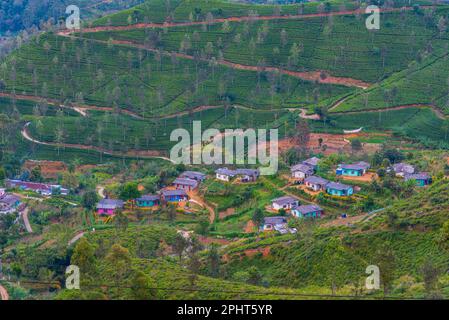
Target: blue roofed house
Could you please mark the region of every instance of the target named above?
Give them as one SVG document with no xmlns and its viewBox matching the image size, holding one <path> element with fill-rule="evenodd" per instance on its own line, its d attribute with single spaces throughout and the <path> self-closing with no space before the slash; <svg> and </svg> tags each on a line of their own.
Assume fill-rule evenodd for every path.
<svg viewBox="0 0 449 320">
<path fill-rule="evenodd" d="M 216 175 L 216 178 L 219 180 L 228 182 L 232 180 L 236 175 L 236 172 L 227 168 L 220 168 L 215 171 Z"/>
<path fill-rule="evenodd" d="M 194 180 L 201 182 L 205 180 L 206 178 L 206 174 L 200 172 L 194 171 L 186 171 L 179 175 L 180 178 L 186 178 Z"/>
<path fill-rule="evenodd" d="M 336 182 L 331 182 L 326 185 L 326 192 L 331 195 L 338 196 L 349 196 L 353 195 L 354 191 L 353 187 L 348 185 L 343 184 Z"/>
<path fill-rule="evenodd" d="M 199 181 L 187 178 L 177 178 L 173 183 L 176 189 L 180 189 L 184 190 L 188 192 L 192 191 L 195 189 L 199 186 Z"/>
<path fill-rule="evenodd" d="M 256 169 L 236 169 L 235 172 L 238 177 L 239 177 L 241 183 L 242 182 L 254 182 L 258 179 L 260 175 L 260 171 Z"/>
<path fill-rule="evenodd" d="M 407 175 L 414 174 L 416 170 L 414 166 L 404 163 L 399 163 L 392 165 L 388 170 L 388 172 L 393 171 L 394 171 L 395 175 L 399 177 L 404 177 Z"/>
<path fill-rule="evenodd" d="M 272 200 L 272 208 L 277 211 L 282 210 L 280 209 L 289 210 L 299 205 L 299 201 L 296 199 L 290 196 L 285 196 L 283 197 L 277 198 Z"/>
<path fill-rule="evenodd" d="M 220 168 L 215 171 L 216 173 L 216 178 L 219 180 L 228 182 L 230 181 L 235 177 L 239 177 L 240 182 L 254 182 L 258 179 L 260 175 L 260 171 L 256 169 L 238 169 L 234 170 L 226 168 Z"/>
<path fill-rule="evenodd" d="M 318 168 L 318 166 L 320 159 L 316 157 L 311 157 L 313 158 L 306 159 L 301 163 L 307 165 L 311 167 L 316 171 Z"/>
<path fill-rule="evenodd" d="M 6 193 L 4 189 L 0 189 L 0 214 L 5 214 L 14 213 L 17 209 L 19 206 L 21 202 L 19 197 L 15 195 Z"/>
<path fill-rule="evenodd" d="M 361 176 L 365 175 L 370 166 L 367 162 L 361 161 L 353 164 L 340 164 L 336 171 L 337 176 L 338 175 L 347 176 Z"/>
<path fill-rule="evenodd" d="M 263 227 L 262 225 L 261 231 L 268 232 L 272 231 L 276 231 L 282 234 L 292 233 L 296 233 L 298 231 L 297 230 L 293 228 L 289 228 L 288 226 L 287 217 L 276 216 L 274 217 L 265 217 L 264 220 Z"/>
<path fill-rule="evenodd" d="M 302 205 L 291 210 L 291 214 L 297 217 L 298 218 L 320 218 L 323 214 L 324 212 L 322 208 L 317 205 Z"/>
<path fill-rule="evenodd" d="M 162 190 L 162 199 L 167 202 L 173 202 L 171 203 L 178 202 L 183 202 L 188 200 L 189 199 L 187 193 L 185 192 L 186 191 L 181 189 L 178 189 L 174 190 Z"/>
<path fill-rule="evenodd" d="M 311 166 L 301 163 L 302 164 L 298 164 L 291 167 L 291 178 L 297 181 L 302 181 L 306 178 L 314 174 L 314 170 Z"/>
<path fill-rule="evenodd" d="M 429 173 L 422 172 L 420 173 L 405 175 L 405 181 L 414 180 L 415 180 L 417 185 L 421 187 L 423 187 L 432 184 L 432 178 Z"/>
<path fill-rule="evenodd" d="M 135 200 L 136 206 L 141 209 L 148 209 L 153 208 L 160 205 L 160 195 L 145 195 L 141 197 L 136 199 Z"/>
<path fill-rule="evenodd" d="M 329 181 L 323 178 L 316 176 L 309 176 L 311 177 L 307 177 L 304 181 L 304 183 L 307 188 L 316 192 L 321 191 L 325 191 L 326 189 L 326 187 L 329 182 Z"/>
</svg>

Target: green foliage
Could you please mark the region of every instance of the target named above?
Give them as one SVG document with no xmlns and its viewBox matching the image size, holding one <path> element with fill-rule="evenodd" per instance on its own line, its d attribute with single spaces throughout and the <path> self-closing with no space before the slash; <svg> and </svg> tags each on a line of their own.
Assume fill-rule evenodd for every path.
<svg viewBox="0 0 449 320">
<path fill-rule="evenodd" d="M 84 207 L 90 210 L 94 209 L 98 201 L 98 196 L 96 191 L 94 190 L 89 190 L 85 192 L 82 197 L 82 203 Z"/>
<path fill-rule="evenodd" d="M 120 199 L 127 200 L 132 200 L 140 197 L 140 192 L 138 189 L 138 184 L 134 182 L 128 182 L 121 186 L 119 193 L 119 194 Z"/>
</svg>

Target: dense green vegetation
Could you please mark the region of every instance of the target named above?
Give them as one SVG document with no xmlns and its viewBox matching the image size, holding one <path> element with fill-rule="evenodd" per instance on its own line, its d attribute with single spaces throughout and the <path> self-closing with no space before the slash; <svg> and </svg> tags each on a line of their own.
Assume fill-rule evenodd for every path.
<svg viewBox="0 0 449 320">
<path fill-rule="evenodd" d="M 3 66 L 2 77 L 6 83 L 6 91 L 55 99 L 64 103 L 83 103 L 116 108 L 123 108 L 147 116 L 166 115 L 204 105 L 219 105 L 237 103 L 256 108 L 273 109 L 288 107 L 308 106 L 316 102 L 323 102 L 333 96 L 347 93 L 350 89 L 341 86 L 317 85 L 287 76 L 271 75 L 259 75 L 255 72 L 235 70 L 202 62 L 196 62 L 184 59 L 173 59 L 169 56 L 162 55 L 127 47 L 106 45 L 84 40 L 70 40 L 60 36 L 45 35 L 11 55 Z"/>
<path fill-rule="evenodd" d="M 365 298 L 437 298 L 449 296 L 449 278 L 447 274 L 449 227 L 449 157 L 448 82 L 448 6 L 418 7 L 383 14 L 381 31 L 367 31 L 362 15 L 256 20 L 256 16 L 308 14 L 357 9 L 357 1 L 336 0 L 281 6 L 237 3 L 220 0 L 149 0 L 139 6 L 88 22 L 84 26 L 130 26 L 121 30 L 79 33 L 72 37 L 52 31 L 40 34 L 5 58 L 0 65 L 0 179 L 17 177 L 60 184 L 71 188 L 70 195 L 45 198 L 34 192 L 13 189 L 27 206 L 33 233 L 28 235 L 15 214 L 0 215 L 0 251 L 4 271 L 10 281 L 2 281 L 13 299 L 251 299 L 308 298 L 310 294 L 361 295 Z M 216 166 L 181 166 L 151 156 L 168 156 L 171 132 L 179 127 L 191 131 L 194 120 L 202 120 L 202 128 L 278 128 L 283 147 L 279 155 L 279 172 L 251 183 L 225 182 L 214 179 Z M 200 170 L 208 175 L 188 204 L 163 204 L 154 210 L 139 209 L 132 200 L 142 195 L 154 194 L 167 187 L 185 170 Z M 314 155 L 321 158 L 316 175 L 353 186 L 355 193 L 351 198 L 311 192 L 291 180 L 290 166 Z M 316 220 L 297 219 L 284 210 L 277 212 L 270 207 L 272 199 L 286 195 L 294 196 L 301 204 L 318 204 L 324 209 L 324 216 Z M 422 188 L 389 172 L 390 165 L 404 161 L 431 175 L 434 184 Z M 51 178 L 43 178 L 41 168 L 27 170 L 23 162 L 29 159 L 63 160 L 68 167 Z M 339 163 L 370 162 L 369 179 L 345 179 L 334 174 Z M 264 70 L 268 66 L 301 72 L 317 72 L 323 82 L 329 75 L 353 78 L 326 84 L 300 79 L 306 77 Z M 94 211 L 101 196 L 128 201 L 113 217 L 102 217 Z M 64 290 L 65 267 L 78 264 L 82 272 L 81 291 Z M 373 293 L 363 289 L 368 265 L 377 265 L 382 269 L 381 290 Z M 287 217 L 289 233 L 260 232 L 265 217 L 279 216 Z M 134 23 L 193 22 L 191 26 L 132 28 Z M 253 19 L 215 23 L 211 20 L 251 15 Z M 361 135 L 342 136 L 343 130 L 362 129 Z M 366 90 L 353 85 L 356 80 L 372 83 Z M 250 70 L 230 65 L 226 61 L 260 68 Z M 406 0 L 392 3 L 396 7 L 411 4 Z M 333 155 L 326 151 L 330 147 L 338 149 Z M 317 136 L 310 133 L 341 134 Z"/>
<path fill-rule="evenodd" d="M 307 71 L 323 70 L 335 76 L 349 77 L 370 82 L 375 82 L 394 72 L 403 69 L 420 54 L 420 50 L 426 47 L 438 31 L 436 21 L 430 20 L 428 16 L 420 12 L 412 12 L 385 14 L 382 21 L 382 28 L 378 31 L 370 31 L 366 29 L 363 16 L 344 16 L 327 18 L 221 23 L 208 26 L 181 27 L 169 28 L 165 31 L 154 29 L 138 29 L 127 31 L 115 31 L 86 34 L 87 37 L 106 41 L 110 39 L 131 41 L 170 51 L 178 51 L 210 57 L 222 57 L 226 60 L 246 65 L 279 66 L 292 70 Z M 438 10 L 434 16 L 446 15 L 446 11 Z"/>
</svg>

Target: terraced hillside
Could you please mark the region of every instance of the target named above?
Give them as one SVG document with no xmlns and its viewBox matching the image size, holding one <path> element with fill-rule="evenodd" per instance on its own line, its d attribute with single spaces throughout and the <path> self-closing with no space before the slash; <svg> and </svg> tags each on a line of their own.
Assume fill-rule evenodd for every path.
<svg viewBox="0 0 449 320">
<path fill-rule="evenodd" d="M 63 30 L 43 34 L 7 57 L 1 66 L 0 75 L 3 81 L 2 95 L 9 115 L 34 103 L 32 114 L 22 118 L 23 124 L 30 122 L 23 131 L 24 139 L 40 148 L 56 147 L 58 156 L 60 148 L 73 148 L 114 155 L 157 156 L 166 155 L 171 144 L 167 136 L 176 126 L 189 128 L 192 120 L 201 118 L 207 127 L 249 127 L 262 125 L 287 129 L 293 127 L 302 108 L 313 112 L 317 106 L 332 113 L 322 121 L 308 120 L 314 130 L 331 132 L 361 126 L 374 131 L 383 127 L 429 145 L 446 146 L 447 135 L 444 72 L 435 72 L 446 68 L 447 34 L 443 24 L 449 9 L 445 6 L 419 2 L 424 6 L 402 7 L 398 2 L 393 8 L 383 7 L 381 31 L 366 30 L 363 10 L 345 1 L 335 1 L 323 6 L 313 3 L 300 5 L 274 6 L 239 4 L 217 1 L 171 1 L 167 7 L 165 1 L 148 1 L 135 8 L 102 18 L 89 24 L 79 33 Z M 429 114 L 428 123 L 417 122 L 410 124 L 402 118 L 389 124 L 382 122 L 382 114 L 364 117 L 341 116 L 340 112 L 357 112 L 402 109 L 406 119 L 420 119 L 413 108 L 433 105 L 436 115 Z M 67 117 L 47 114 L 54 107 L 76 112 Z M 423 78 L 435 81 L 430 95 L 426 94 L 431 84 L 418 86 Z M 373 127 L 373 119 L 380 120 Z"/>
</svg>

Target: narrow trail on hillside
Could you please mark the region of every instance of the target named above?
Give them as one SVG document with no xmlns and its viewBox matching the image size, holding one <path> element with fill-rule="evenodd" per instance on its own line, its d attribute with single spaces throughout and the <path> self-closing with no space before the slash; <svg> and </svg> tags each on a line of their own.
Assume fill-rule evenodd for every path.
<svg viewBox="0 0 449 320">
<path fill-rule="evenodd" d="M 89 27 L 81 29 L 81 33 L 89 33 L 109 31 L 123 31 L 150 28 L 168 28 L 192 26 L 196 26 L 217 24 L 226 22 L 243 22 L 281 20 L 292 20 L 317 18 L 334 16 L 357 15 L 365 15 L 365 9 L 358 9 L 356 10 L 348 10 L 331 12 L 294 15 L 289 15 L 245 16 L 213 19 L 209 21 L 199 21 L 177 22 L 153 23 L 140 23 L 121 26 L 107 26 Z M 380 10 L 381 13 L 399 12 L 404 11 L 410 11 L 414 9 L 413 7 L 403 7 L 401 8 L 389 8 Z M 64 30 L 59 33 L 67 35 L 74 32 L 73 30 Z M 426 8 L 429 6 L 421 6 L 421 8 Z"/>
<path fill-rule="evenodd" d="M 75 111 L 84 117 L 88 116 L 87 115 L 86 111 L 90 110 L 99 111 L 104 111 L 115 112 L 115 109 L 111 107 L 106 107 L 90 105 L 71 103 L 71 105 L 66 105 L 62 104 L 57 100 L 52 98 L 48 98 L 40 96 L 19 94 L 8 93 L 2 92 L 0 96 L 6 98 L 26 101 L 30 101 L 38 103 L 45 101 L 47 104 L 51 105 L 65 109 L 69 109 Z M 118 109 L 117 112 L 129 115 L 135 118 L 143 119 L 141 116 L 131 111 L 124 109 Z"/>
<path fill-rule="evenodd" d="M 85 234 L 85 232 L 81 232 L 79 233 L 72 238 L 72 239 L 68 241 L 68 246 L 70 246 L 75 243 L 82 238 Z"/>
<path fill-rule="evenodd" d="M 194 26 L 209 25 L 227 22 L 262 21 L 281 20 L 294 20 L 336 16 L 359 15 L 365 15 L 365 9 L 357 9 L 355 10 L 346 10 L 342 11 L 295 15 L 243 16 L 239 17 L 219 18 L 208 21 L 167 22 L 163 23 L 141 23 L 118 26 L 107 26 L 89 27 L 78 30 L 63 30 L 58 32 L 58 35 L 63 36 L 86 39 L 86 38 L 76 36 L 73 34 L 83 34 L 114 31 L 123 31 L 150 28 L 170 28 Z M 263 71 L 273 71 L 310 81 L 315 81 L 325 84 L 332 84 L 367 89 L 371 84 L 360 80 L 349 78 L 331 76 L 328 72 L 319 70 L 307 72 L 290 71 L 275 67 L 265 67 Z M 220 60 L 219 64 L 240 70 L 258 71 L 260 69 L 256 66 L 244 65 L 224 60 Z M 132 46 L 141 49 L 153 51 L 155 50 L 131 41 L 121 41 L 117 40 L 112 43 Z M 379 10 L 382 13 L 402 12 L 414 10 L 414 7 L 402 7 L 400 8 L 388 8 Z M 168 54 L 187 59 L 195 59 L 192 56 L 175 52 L 165 52 Z M 422 6 L 422 8 L 426 8 L 430 6 Z M 106 41 L 94 40 L 101 42 Z"/>
<path fill-rule="evenodd" d="M 330 75 L 328 72 L 319 70 L 315 71 L 305 71 L 301 72 L 288 70 L 276 67 L 262 67 L 250 65 L 245 65 L 225 60 L 216 60 L 216 64 L 239 70 L 258 72 L 274 72 L 286 75 L 303 80 L 325 84 L 340 85 L 348 87 L 354 87 L 366 89 L 372 84 L 360 80 L 344 77 L 338 77 Z M 161 53 L 167 56 L 174 56 L 182 59 L 193 60 L 197 59 L 194 56 L 173 51 L 167 51 L 155 49 L 132 41 L 120 40 L 112 40 L 111 43 L 117 45 L 122 45 L 148 51 Z M 59 33 L 59 35 L 91 41 L 107 45 L 108 42 L 101 40 L 77 37 L 70 34 Z M 206 58 L 199 58 L 200 61 L 206 62 L 210 62 L 210 59 Z"/>
<path fill-rule="evenodd" d="M 425 103 L 421 104 L 413 104 L 397 106 L 384 108 L 373 109 L 369 109 L 354 111 L 350 111 L 344 112 L 346 111 L 338 112 L 332 112 L 332 114 L 339 115 L 352 114 L 367 113 L 382 112 L 400 110 L 412 108 L 422 108 L 431 109 L 439 119 L 443 120 L 447 120 L 448 118 L 439 108 L 433 105 L 429 104 L 423 104 Z"/>
<path fill-rule="evenodd" d="M 80 105 L 73 103 L 69 106 L 60 104 L 55 99 L 40 97 L 42 96 L 26 95 L 22 94 L 20 95 L 9 93 L 0 93 L 0 97 L 4 97 L 17 100 L 39 102 L 45 100 L 48 104 L 62 108 L 69 109 L 75 111 L 84 117 L 88 117 L 88 111 L 118 112 L 111 107 L 104 107 L 92 105 Z M 119 109 L 118 113 L 129 115 L 137 119 L 144 120 L 159 120 L 172 119 L 177 117 L 210 110 L 225 108 L 225 105 L 202 105 L 204 106 L 199 106 L 189 109 L 165 115 L 144 117 L 132 111 L 124 109 Z M 306 119 L 315 119 L 318 115 L 307 115 L 305 109 L 297 108 L 280 108 L 273 110 L 252 108 L 247 106 L 239 105 L 233 105 L 229 107 L 248 111 L 261 112 L 286 111 L 294 112 L 297 111 L 302 111 L 300 116 Z"/>
<path fill-rule="evenodd" d="M 160 151 L 154 150 L 130 150 L 125 153 L 121 153 L 103 148 L 95 146 L 90 145 L 74 144 L 63 143 L 45 142 L 37 140 L 31 136 L 28 130 L 28 126 L 32 123 L 28 122 L 24 126 L 21 132 L 22 136 L 27 140 L 34 143 L 42 145 L 51 146 L 60 148 L 64 148 L 84 150 L 89 150 L 116 157 L 134 158 L 151 159 L 160 159 L 174 163 L 172 160 L 162 155 Z"/>
<path fill-rule="evenodd" d="M 191 202 L 196 204 L 203 208 L 207 209 L 207 210 L 209 213 L 209 221 L 211 224 L 214 223 L 214 222 L 216 218 L 215 210 L 209 205 L 196 193 L 192 193 L 188 196 L 190 196 L 190 200 Z"/>
<path fill-rule="evenodd" d="M 348 99 L 351 97 L 352 97 L 352 93 L 350 94 L 349 94 L 343 97 L 338 100 L 332 105 L 330 107 L 328 110 L 329 111 L 331 111 L 335 109 L 343 103 Z"/>
<path fill-rule="evenodd" d="M 33 233 L 33 230 L 29 221 L 28 215 L 29 211 L 29 207 L 26 207 L 22 213 L 22 215 L 21 213 L 24 223 L 25 227 L 28 233 Z"/>
</svg>

